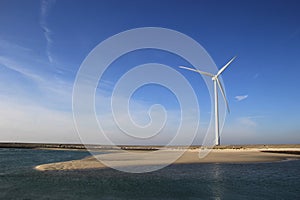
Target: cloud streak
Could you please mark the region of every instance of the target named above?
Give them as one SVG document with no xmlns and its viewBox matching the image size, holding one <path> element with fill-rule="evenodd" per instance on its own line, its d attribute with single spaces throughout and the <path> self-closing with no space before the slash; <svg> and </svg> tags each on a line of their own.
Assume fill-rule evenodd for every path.
<svg viewBox="0 0 300 200">
<path fill-rule="evenodd" d="M 17 62 L 16 62 L 13 60 L 3 56 L 0 56 L 0 64 L 8 68 L 9 69 L 19 73 L 28 78 L 35 81 L 39 82 L 43 81 L 43 78 L 35 73 L 27 69 L 23 66 L 22 66 Z"/>
<path fill-rule="evenodd" d="M 19 53 L 22 52 L 23 54 L 26 53 L 31 53 L 32 51 L 32 50 L 23 46 L 19 45 L 15 43 L 13 43 L 3 39 L 0 39 L 0 49 L 7 53 L 11 53 L 11 52 L 15 53 Z"/>
<path fill-rule="evenodd" d="M 247 99 L 248 97 L 248 95 L 239 95 L 241 96 L 237 96 L 233 97 L 238 101 L 241 101 Z"/>
<path fill-rule="evenodd" d="M 51 63 L 53 62 L 53 58 L 50 51 L 53 42 L 51 36 L 52 32 L 48 26 L 47 22 L 46 21 L 47 18 L 50 10 L 53 5 L 55 4 L 55 0 L 43 0 L 41 1 L 40 18 L 40 25 L 43 31 L 44 35 L 45 38 L 47 43 L 46 46 L 46 54 L 49 61 Z"/>
<path fill-rule="evenodd" d="M 0 56 L 0 66 L 5 68 L 9 70 L 14 73 L 9 73 L 5 72 L 1 74 L 0 89 L 2 98 L 6 96 L 13 99 L 25 99 L 30 102 L 35 102 L 36 104 L 51 107 L 54 109 L 71 109 L 72 81 L 64 80 L 63 77 L 58 74 L 54 73 L 50 71 L 44 70 L 46 68 L 37 68 L 41 63 L 37 65 L 33 63 L 29 64 L 25 61 L 20 61 L 7 56 Z M 19 78 L 15 75 L 20 75 L 31 82 Z M 46 63 L 45 66 L 49 66 Z"/>
</svg>

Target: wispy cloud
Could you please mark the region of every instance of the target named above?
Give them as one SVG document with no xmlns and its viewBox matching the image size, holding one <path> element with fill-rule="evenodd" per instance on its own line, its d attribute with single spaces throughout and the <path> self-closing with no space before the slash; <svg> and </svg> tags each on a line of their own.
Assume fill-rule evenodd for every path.
<svg viewBox="0 0 300 200">
<path fill-rule="evenodd" d="M 222 140 L 224 144 L 252 144 L 261 143 L 261 135 L 258 134 L 259 126 L 259 119 L 257 118 L 261 118 L 264 116 L 243 116 L 235 118 L 231 123 L 225 125 L 224 129 L 222 133 Z"/>
<path fill-rule="evenodd" d="M 39 81 L 37 82 L 43 81 L 43 78 L 35 73 L 27 69 L 23 66 L 22 66 L 17 62 L 14 61 L 14 60 L 7 58 L 9 57 L 0 56 L 0 64 L 14 71 L 19 73 L 28 78 L 34 81 Z"/>
<path fill-rule="evenodd" d="M 0 83 L 0 91 L 7 91 L 2 93 L 2 97 L 6 95 L 15 99 L 23 98 L 40 105 L 51 107 L 54 109 L 70 109 L 71 107 L 72 82 L 64 79 L 61 76 L 50 71 L 44 70 L 46 68 L 36 67 L 40 65 L 36 63 L 28 63 L 28 61 L 21 61 L 16 58 L 14 59 L 8 56 L 0 56 L 0 66 L 15 72 L 16 73 L 2 73 Z M 31 82 L 29 85 L 27 81 L 16 79 L 17 78 L 16 74 L 19 74 Z M 10 91 L 16 91 L 12 93 Z"/>
<path fill-rule="evenodd" d="M 46 21 L 47 18 L 50 10 L 53 5 L 55 4 L 55 0 L 43 0 L 41 1 L 40 18 L 40 25 L 44 33 L 45 38 L 47 43 L 46 46 L 46 54 L 50 63 L 54 62 L 50 51 L 53 42 L 51 36 L 52 32 L 48 26 L 48 25 Z"/>
<path fill-rule="evenodd" d="M 242 118 L 238 118 L 238 122 L 243 125 L 249 127 L 256 127 L 257 125 L 257 124 L 253 119 L 255 118 L 251 117 L 240 117 Z"/>
<path fill-rule="evenodd" d="M 18 53 L 22 52 L 23 54 L 26 53 L 31 53 L 32 51 L 32 50 L 26 47 L 19 45 L 15 43 L 13 43 L 3 39 L 0 39 L 0 49 L 6 52 L 6 53 L 15 52 L 13 53 Z M 10 52 L 7 52 L 8 51 Z"/>
<path fill-rule="evenodd" d="M 1 134 L 0 141 L 17 142 L 71 142 L 76 143 L 80 142 L 77 135 L 74 127 L 71 113 L 49 109 L 35 104 L 30 104 L 30 102 L 20 99 L 16 102 L 6 98 L 2 98 L 2 100 L 0 103 L 1 114 L 0 119 L 0 131 L 4 134 Z"/>
<path fill-rule="evenodd" d="M 241 101 L 247 99 L 248 97 L 248 95 L 239 95 L 241 96 L 237 96 L 233 97 L 238 101 Z"/>
</svg>

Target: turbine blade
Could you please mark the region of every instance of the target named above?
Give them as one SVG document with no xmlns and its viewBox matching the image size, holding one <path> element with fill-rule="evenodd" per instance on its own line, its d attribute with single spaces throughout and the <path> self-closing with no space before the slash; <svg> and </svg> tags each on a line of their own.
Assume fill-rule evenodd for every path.
<svg viewBox="0 0 300 200">
<path fill-rule="evenodd" d="M 179 68 L 180 68 L 192 71 L 197 72 L 201 74 L 206 75 L 211 77 L 215 76 L 213 74 L 206 72 L 191 68 L 190 68 L 183 66 L 179 66 Z"/>
<path fill-rule="evenodd" d="M 216 78 L 217 83 L 219 87 L 223 97 L 226 104 L 227 109 L 230 114 L 230 112 L 229 105 L 224 91 L 223 87 L 220 82 L 218 78 Z"/>
<path fill-rule="evenodd" d="M 236 57 L 235 55 L 231 60 L 220 69 L 216 76 L 217 77 L 231 64 Z"/>
</svg>

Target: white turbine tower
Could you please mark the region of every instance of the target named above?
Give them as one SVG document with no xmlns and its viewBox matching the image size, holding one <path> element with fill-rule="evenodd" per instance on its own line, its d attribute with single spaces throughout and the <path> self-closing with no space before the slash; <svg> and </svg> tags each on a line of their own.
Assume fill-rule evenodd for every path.
<svg viewBox="0 0 300 200">
<path fill-rule="evenodd" d="M 211 77 L 213 81 L 214 85 L 214 103 L 215 121 L 215 139 L 216 137 L 215 145 L 220 145 L 219 125 L 219 120 L 218 101 L 218 95 L 217 84 L 220 89 L 220 90 L 225 102 L 226 102 L 226 106 L 228 110 L 228 112 L 230 112 L 228 102 L 226 98 L 224 90 L 222 85 L 218 78 L 221 74 L 233 61 L 236 57 L 235 55 L 227 64 L 226 64 L 220 69 L 216 75 L 214 75 L 210 73 L 198 70 L 195 69 L 182 66 L 180 66 L 180 68 L 185 69 L 192 71 L 197 72 L 204 75 Z"/>
</svg>

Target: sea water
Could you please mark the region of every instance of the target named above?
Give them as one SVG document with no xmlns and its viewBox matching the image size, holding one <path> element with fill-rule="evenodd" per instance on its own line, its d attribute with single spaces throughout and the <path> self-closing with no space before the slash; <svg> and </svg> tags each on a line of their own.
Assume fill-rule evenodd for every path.
<svg viewBox="0 0 300 200">
<path fill-rule="evenodd" d="M 47 199 L 70 199 L 74 200 L 81 199 L 85 200 L 98 199 L 300 199 L 300 160 L 268 163 L 244 164 L 185 164 L 169 166 L 161 170 L 155 172 L 140 174 L 133 174 L 121 172 L 111 169 L 42 172 L 34 170 L 34 166 L 45 163 L 64 161 L 83 158 L 90 155 L 88 152 L 80 151 L 65 151 L 43 150 L 21 149 L 4 149 L 0 149 L 0 200 L 25 200 L 36 199 L 40 200 Z"/>
</svg>

